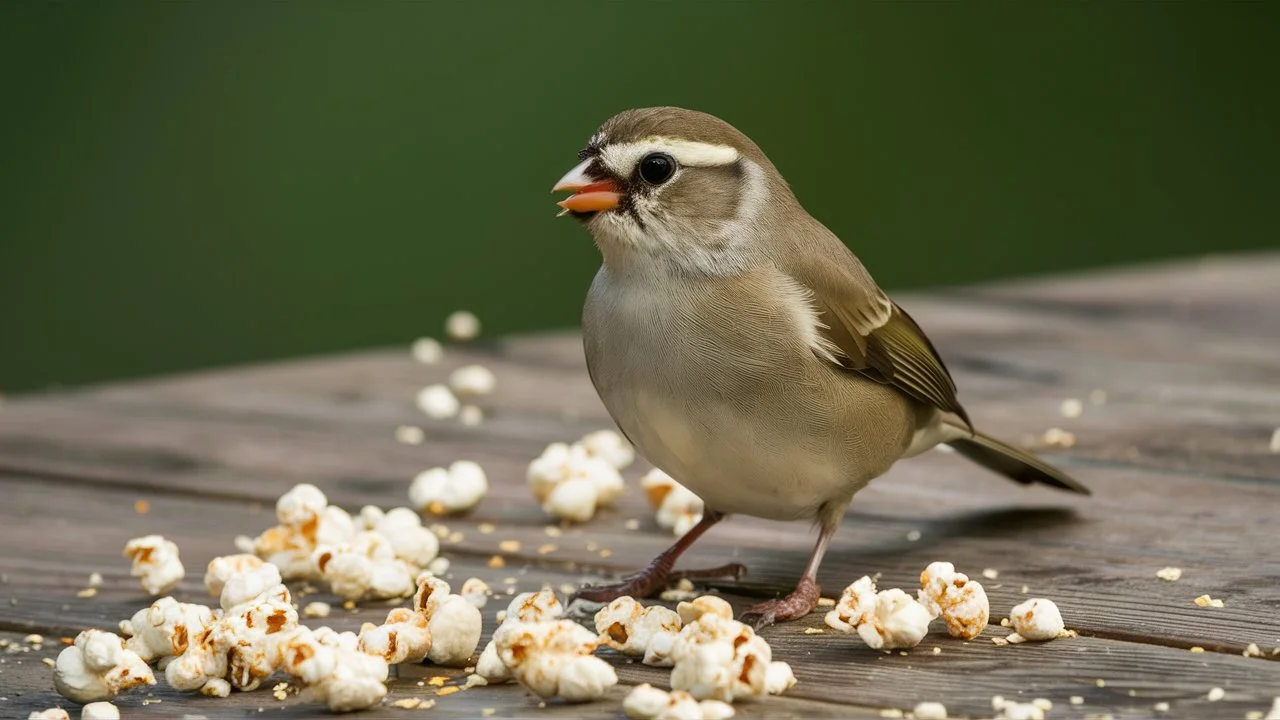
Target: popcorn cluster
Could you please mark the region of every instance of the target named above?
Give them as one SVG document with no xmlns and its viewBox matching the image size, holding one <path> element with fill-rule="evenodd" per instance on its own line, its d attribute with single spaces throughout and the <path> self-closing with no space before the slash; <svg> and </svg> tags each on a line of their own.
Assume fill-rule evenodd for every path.
<svg viewBox="0 0 1280 720">
<path fill-rule="evenodd" d="M 498 657 L 522 686 L 543 698 L 559 697 L 570 702 L 584 702 L 600 698 L 617 683 L 616 673 L 610 665 L 593 654 L 599 643 L 597 636 L 573 621 L 561 619 L 535 622 L 520 622 L 506 623 L 495 632 L 493 641 Z"/>
<path fill-rule="evenodd" d="M 312 630 L 304 626 L 299 626 L 282 635 L 269 646 L 272 658 L 284 671 L 304 685 L 304 696 L 326 704 L 333 712 L 346 712 L 365 709 L 380 703 L 387 693 L 386 682 L 389 671 L 387 661 L 381 656 L 361 651 L 358 647 L 360 639 L 352 632 L 336 632 L 325 626 Z"/>
<path fill-rule="evenodd" d="M 875 582 L 867 575 L 845 588 L 834 609 L 827 613 L 825 621 L 828 626 L 847 633 L 856 633 L 869 647 L 886 650 L 915 647 L 927 633 L 933 616 L 927 608 L 902 590 L 896 588 L 877 592 Z"/>
<path fill-rule="evenodd" d="M 488 492 L 487 478 L 483 470 L 477 463 L 469 461 L 456 461 L 447 468 L 436 467 L 425 471 L 416 476 L 409 487 L 409 498 L 412 506 L 435 515 L 460 513 L 472 509 Z"/>
<path fill-rule="evenodd" d="M 277 517 L 280 524 L 259 535 L 251 544 L 254 554 L 279 568 L 283 579 L 323 580 L 343 599 L 386 599 L 409 596 L 415 591 L 415 577 L 438 559 L 439 541 L 433 532 L 422 526 L 420 516 L 410 508 L 396 508 L 386 512 L 367 505 L 355 519 L 340 507 L 329 504 L 324 494 L 313 485 L 299 484 L 277 501 Z"/>
<path fill-rule="evenodd" d="M 673 690 L 688 692 L 696 700 L 717 700 L 728 703 L 738 698 L 754 698 L 769 694 L 779 694 L 794 685 L 796 679 L 787 663 L 771 661 L 771 647 L 748 626 L 733 619 L 732 607 L 725 601 L 715 596 L 703 596 L 691 602 L 680 602 L 678 611 L 684 626 L 675 639 L 669 654 L 674 663 L 670 682 Z"/>
<path fill-rule="evenodd" d="M 682 536 L 702 519 L 705 508 L 702 499 L 697 496 L 664 472 L 655 468 L 641 478 L 640 484 L 656 513 L 655 518 L 660 527 L 670 530 L 677 536 Z"/>
<path fill-rule="evenodd" d="M 513 677 L 511 669 L 501 658 L 496 643 L 497 633 L 507 626 L 519 623 L 534 623 L 549 622 L 560 618 L 564 613 L 564 609 L 553 591 L 545 589 L 536 593 L 529 592 L 518 595 L 512 600 L 507 609 L 499 614 L 500 625 L 494 636 L 496 640 L 491 640 L 482 651 L 476 665 L 476 674 L 490 684 L 508 683 Z"/>
<path fill-rule="evenodd" d="M 132 560 L 131 576 L 139 577 L 144 589 L 153 596 L 162 595 L 177 585 L 185 576 L 185 569 L 181 562 L 177 545 L 159 535 L 150 535 L 129 540 L 123 554 Z"/>
<path fill-rule="evenodd" d="M 634 452 L 622 437 L 612 431 L 600 431 L 586 436 L 574 444 L 552 443 L 528 467 L 527 478 L 535 496 L 548 514 L 575 522 L 584 522 L 593 517 L 598 507 L 611 505 L 624 489 L 623 480 L 618 470 L 634 461 Z"/>
<path fill-rule="evenodd" d="M 55 664 L 54 683 L 58 693 L 75 702 L 84 703 L 109 700 L 125 690 L 142 685 L 154 685 L 156 681 L 151 669 L 137 653 L 125 648 L 125 641 L 116 634 L 99 630 L 85 630 L 76 637 L 73 645 L 66 647 L 59 655 Z"/>
</svg>

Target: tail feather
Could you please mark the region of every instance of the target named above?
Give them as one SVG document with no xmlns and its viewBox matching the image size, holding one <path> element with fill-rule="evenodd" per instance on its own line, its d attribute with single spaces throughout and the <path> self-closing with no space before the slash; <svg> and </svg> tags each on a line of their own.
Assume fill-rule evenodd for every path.
<svg viewBox="0 0 1280 720">
<path fill-rule="evenodd" d="M 1089 489 L 1063 472 L 1024 451 L 983 433 L 975 433 L 947 441 L 948 445 L 970 460 L 1021 484 L 1029 485 L 1038 483 L 1085 495 L 1091 495 Z"/>
</svg>

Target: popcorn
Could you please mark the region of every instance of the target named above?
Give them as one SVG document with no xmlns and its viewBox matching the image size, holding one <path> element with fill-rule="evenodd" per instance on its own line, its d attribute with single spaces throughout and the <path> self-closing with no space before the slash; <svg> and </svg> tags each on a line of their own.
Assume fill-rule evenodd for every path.
<svg viewBox="0 0 1280 720">
<path fill-rule="evenodd" d="M 445 326 L 446 332 L 449 338 L 456 341 L 471 341 L 480 335 L 481 325 L 477 316 L 467 311 L 456 311 L 446 318 Z"/>
<path fill-rule="evenodd" d="M 640 483 L 656 513 L 655 518 L 660 527 L 671 530 L 676 536 L 682 536 L 701 520 L 705 509 L 703 500 L 659 469 L 653 469 L 641 478 Z"/>
<path fill-rule="evenodd" d="M 466 580 L 463 584 L 459 594 L 478 609 L 483 609 L 487 603 L 488 598 L 492 593 L 490 587 L 484 582 L 478 578 L 473 577 Z"/>
<path fill-rule="evenodd" d="M 131 575 L 141 578 L 141 583 L 144 589 L 153 596 L 161 595 L 177 585 L 185 576 L 185 570 L 180 560 L 178 548 L 176 544 L 159 535 L 149 535 L 130 540 L 126 545 L 124 555 L 132 560 Z"/>
<path fill-rule="evenodd" d="M 445 666 L 461 666 L 467 664 L 478 644 L 482 633 L 482 617 L 479 609 L 461 596 L 448 593 L 449 585 L 437 580 L 443 586 L 444 596 L 438 596 L 439 588 L 431 592 L 432 599 L 428 602 L 420 599 L 426 591 L 425 577 L 431 577 L 429 572 L 418 579 L 419 590 L 414 602 L 415 607 L 434 606 L 429 618 L 429 626 L 433 639 L 428 658 L 435 664 Z"/>
<path fill-rule="evenodd" d="M 687 692 L 681 691 L 667 692 L 647 684 L 642 684 L 634 688 L 623 701 L 623 709 L 627 716 L 636 720 L 723 720 L 732 716 L 736 713 L 731 705 L 717 700 L 704 700 L 700 702 Z"/>
<path fill-rule="evenodd" d="M 301 626 L 280 635 L 272 645 L 273 658 L 289 674 L 304 684 L 306 695 L 326 704 L 332 712 L 346 712 L 365 709 L 380 703 L 387 693 L 388 664 L 382 657 L 362 652 L 356 648 L 360 640 L 352 633 L 337 633 L 326 627 L 314 630 Z"/>
<path fill-rule="evenodd" d="M 596 613 L 594 621 L 601 642 L 626 655 L 644 658 L 646 664 L 668 666 L 672 664 L 669 655 L 683 622 L 677 613 L 663 606 L 655 605 L 646 608 L 629 595 L 614 600 Z M 656 642 L 657 646 L 651 656 L 650 649 Z"/>
<path fill-rule="evenodd" d="M 51 708 L 41 711 L 32 711 L 28 716 L 28 720 L 70 720 L 69 714 L 64 710 L 60 708 Z"/>
<path fill-rule="evenodd" d="M 299 484 L 277 500 L 277 518 L 280 524 L 267 530 L 253 540 L 253 553 L 279 569 L 283 579 L 318 579 L 320 574 L 311 559 L 317 546 L 325 544 L 340 544 L 350 542 L 355 534 L 355 525 L 350 515 L 339 507 L 327 504 L 327 499 L 319 489 L 309 484 Z"/>
<path fill-rule="evenodd" d="M 393 509 L 380 516 L 368 529 L 383 536 L 389 542 L 395 557 L 418 568 L 425 568 L 439 554 L 439 538 L 430 530 L 422 526 L 420 516 L 411 508 L 402 507 Z"/>
<path fill-rule="evenodd" d="M 460 402 L 447 386 L 439 384 L 433 384 L 423 388 L 416 396 L 416 405 L 427 416 L 436 419 L 445 419 L 453 417 L 459 413 Z"/>
<path fill-rule="evenodd" d="M 414 507 L 439 515 L 463 512 L 471 509 L 486 495 L 488 488 L 486 475 L 478 464 L 470 461 L 458 461 L 451 464 L 449 468 L 432 468 L 417 475 L 409 487 L 409 499 Z"/>
<path fill-rule="evenodd" d="M 941 616 L 946 623 L 950 636 L 973 640 L 985 629 L 989 619 L 989 603 L 984 589 L 979 582 L 970 580 L 965 574 L 956 572 L 953 564 L 944 562 L 933 562 L 921 574 L 922 589 L 918 592 L 919 602 L 927 608 L 933 617 Z"/>
<path fill-rule="evenodd" d="M 917 703 L 913 710 L 912 714 L 916 720 L 946 720 L 948 717 L 947 709 L 942 703 L 929 701 Z"/>
<path fill-rule="evenodd" d="M 397 664 L 405 662 L 419 663 L 425 660 L 431 648 L 432 638 L 428 625 L 429 618 L 425 615 L 405 608 L 397 608 L 390 611 L 384 624 L 379 626 L 368 624 L 359 632 L 358 649 L 365 653 L 382 657 L 389 664 Z"/>
<path fill-rule="evenodd" d="M 797 681 L 789 664 L 781 661 L 771 661 L 766 669 L 765 684 L 765 692 L 769 695 L 777 695 L 781 694 L 795 685 Z"/>
<path fill-rule="evenodd" d="M 382 599 L 405 597 L 413 593 L 416 568 L 397 557 L 388 540 L 380 533 L 364 531 L 357 534 L 351 543 L 337 546 L 324 545 L 317 547 L 313 555 L 313 563 L 334 593 L 345 599 L 358 600 L 363 598 Z"/>
<path fill-rule="evenodd" d="M 1263 720 L 1280 720 L 1280 697 L 1273 698 L 1273 703 Z M 1278 430 L 1276 434 L 1280 435 L 1280 430 Z"/>
<path fill-rule="evenodd" d="M 555 594 L 548 589 L 535 593 L 529 592 L 520 594 L 513 599 L 506 610 L 499 614 L 500 630 L 510 624 L 521 623 L 535 623 L 555 620 L 563 615 L 564 609 Z M 491 684 L 507 682 L 512 679 L 511 671 L 499 656 L 495 643 L 491 640 L 483 650 L 476 664 L 476 674 Z"/>
<path fill-rule="evenodd" d="M 731 703 L 736 697 L 757 697 L 765 694 L 768 668 L 771 661 L 771 650 L 767 642 L 755 634 L 749 626 L 735 620 L 725 618 L 714 612 L 706 612 L 683 628 L 675 642 L 670 656 L 675 661 L 670 680 L 673 690 L 685 690 L 698 700 L 713 699 Z"/>
<path fill-rule="evenodd" d="M 570 702 L 581 702 L 601 698 L 617 681 L 616 673 L 610 665 L 592 654 L 597 647 L 598 637 L 571 620 L 550 620 L 541 622 L 521 622 L 505 623 L 495 633 L 493 642 L 498 656 L 523 686 L 543 698 L 560 697 Z"/>
<path fill-rule="evenodd" d="M 208 564 L 204 582 L 211 596 L 219 597 L 227 580 L 236 574 L 256 571 L 263 567 L 264 561 L 256 555 L 245 553 L 233 555 L 223 556 L 215 558 Z"/>
<path fill-rule="evenodd" d="M 604 460 L 618 470 L 624 469 L 633 463 L 635 458 L 635 451 L 629 442 L 617 432 L 612 430 L 600 430 L 588 434 L 580 439 L 576 444 L 584 448 L 589 456 Z"/>
<path fill-rule="evenodd" d="M 877 592 L 874 581 L 865 576 L 844 589 L 836 608 L 826 614 L 825 621 L 828 626 L 847 633 L 856 632 L 869 647 L 884 650 L 915 647 L 927 633 L 932 617 L 928 609 L 900 589 L 893 589 Z"/>
<path fill-rule="evenodd" d="M 1040 598 L 1033 598 L 1014 607 L 1009 616 L 1016 633 L 1027 640 L 1040 641 L 1057 638 L 1064 633 L 1064 622 L 1059 610 L 1053 601 Z"/>
<path fill-rule="evenodd" d="M 101 701 L 88 704 L 83 706 L 81 712 L 81 720 L 119 720 L 121 716 L 118 708 L 110 702 Z M 66 717 L 66 713 L 63 713 L 63 717 Z"/>
<path fill-rule="evenodd" d="M 705 615 L 715 615 L 727 620 L 733 619 L 733 613 L 731 605 L 720 597 L 705 595 L 688 602 L 680 602 L 677 607 L 677 612 L 683 624 L 688 625 L 700 619 Z"/>
<path fill-rule="evenodd" d="M 457 395 L 464 396 L 486 395 L 491 393 L 496 386 L 496 376 L 487 368 L 480 365 L 467 365 L 454 370 L 449 376 L 449 385 Z"/>
<path fill-rule="evenodd" d="M 1038 703 L 1021 703 L 1006 700 L 999 696 L 992 698 L 993 709 L 1000 713 L 999 720 L 1045 720 L 1044 710 Z"/>
<path fill-rule="evenodd" d="M 220 606 L 224 609 L 230 610 L 251 603 L 262 600 L 264 596 L 283 590 L 285 599 L 288 599 L 288 591 L 282 586 L 282 579 L 279 569 L 271 564 L 262 564 L 257 567 L 233 574 L 225 579 L 219 596 Z"/>
<path fill-rule="evenodd" d="M 571 521 L 584 522 L 593 516 L 598 506 L 611 504 L 624 488 L 623 480 L 615 467 L 603 459 L 591 456 L 583 446 L 552 443 L 528 467 L 527 477 L 535 496 L 547 513 Z"/>
<path fill-rule="evenodd" d="M 438 340 L 428 337 L 424 337 L 416 340 L 411 347 L 411 354 L 415 361 L 420 363 L 429 365 L 438 363 L 443 357 L 443 346 Z"/>
<path fill-rule="evenodd" d="M 130 636 L 124 645 L 126 649 L 136 653 L 145 662 L 150 663 L 163 658 L 181 655 L 186 652 L 191 638 L 200 636 L 214 624 L 214 615 L 209 607 L 195 604 L 179 603 L 171 597 L 164 597 L 154 602 L 151 606 L 141 609 L 129 620 L 121 624 L 122 631 Z"/>
<path fill-rule="evenodd" d="M 136 652 L 126 649 L 124 640 L 112 633 L 98 630 L 86 630 L 79 634 L 72 645 L 63 649 L 56 660 L 54 682 L 57 692 L 72 701 L 82 703 L 109 700 L 125 690 L 141 685 L 154 685 L 156 681 L 151 670 Z"/>
</svg>

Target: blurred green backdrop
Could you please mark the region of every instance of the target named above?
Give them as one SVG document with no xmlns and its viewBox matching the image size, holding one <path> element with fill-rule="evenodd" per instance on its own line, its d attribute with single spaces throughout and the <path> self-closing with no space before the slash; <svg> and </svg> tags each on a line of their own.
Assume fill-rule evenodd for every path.
<svg viewBox="0 0 1280 720">
<path fill-rule="evenodd" d="M 960 282 L 1178 255 L 1276 246 L 1280 111 L 1277 99 L 1278 15 L 1275 3 L 865 4 L 842 2 L 35 3 L 0 4 L 0 137 L 0 389 L 8 392 L 245 361 L 408 341 L 438 331 L 449 310 L 471 308 L 491 334 L 572 325 L 599 257 L 584 231 L 556 215 L 549 189 L 599 122 L 630 105 L 677 104 L 714 112 L 738 126 L 767 150 L 810 210 L 849 242 L 889 289 Z"/>
</svg>

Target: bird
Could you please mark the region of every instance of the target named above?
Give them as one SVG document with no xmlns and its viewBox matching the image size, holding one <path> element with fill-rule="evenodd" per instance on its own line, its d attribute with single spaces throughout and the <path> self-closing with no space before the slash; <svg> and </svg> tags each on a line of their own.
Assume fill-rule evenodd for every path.
<svg viewBox="0 0 1280 720">
<path fill-rule="evenodd" d="M 652 596 L 675 577 L 674 563 L 708 529 L 732 514 L 813 524 L 818 538 L 793 593 L 748 607 L 741 618 L 758 628 L 810 614 L 819 601 L 818 571 L 829 544 L 855 494 L 896 463 L 944 443 L 968 459 L 1018 483 L 1089 494 L 1087 487 L 1031 454 L 977 430 L 958 399 L 956 385 L 937 350 L 916 321 L 886 295 L 848 246 L 805 210 L 782 175 L 757 144 L 723 119 L 677 106 L 625 110 L 601 124 L 578 155 L 579 162 L 554 184 L 553 192 L 572 192 L 557 205 L 587 228 L 603 259 L 587 293 L 582 314 L 583 342 L 589 377 L 611 418 L 640 455 L 703 499 L 706 507 L 702 519 L 646 567 L 618 584 L 581 588 L 574 597 L 604 603 L 623 595 Z M 706 572 L 738 574 L 745 569 L 735 564 Z"/>
</svg>

